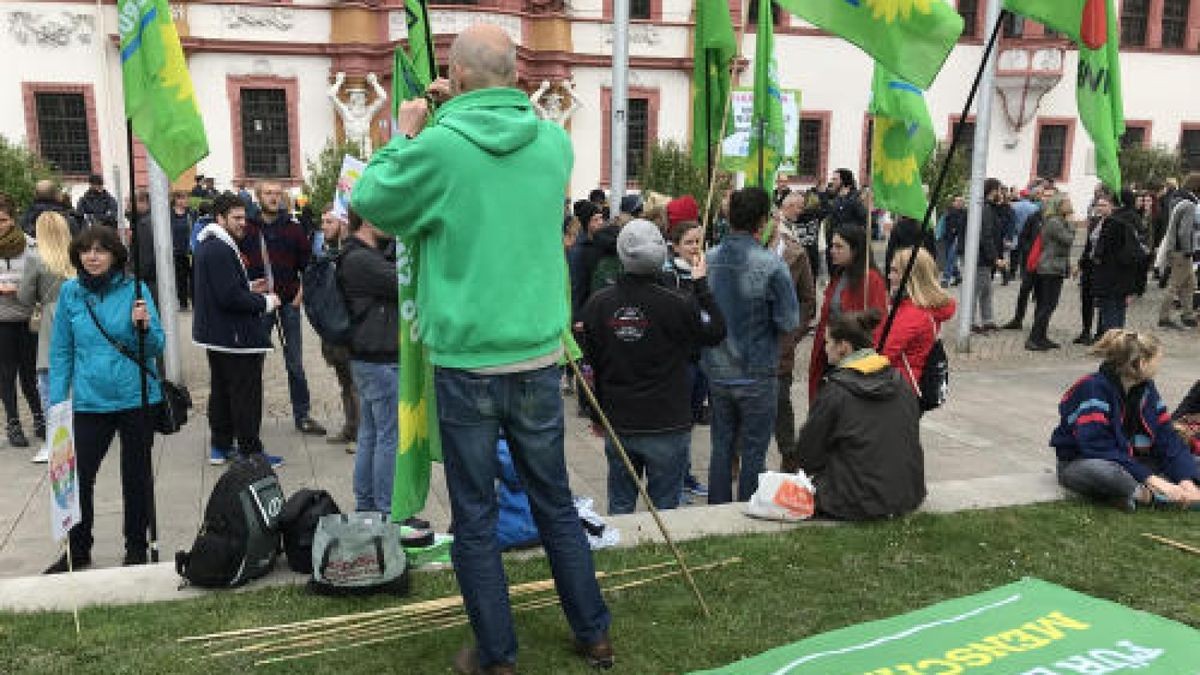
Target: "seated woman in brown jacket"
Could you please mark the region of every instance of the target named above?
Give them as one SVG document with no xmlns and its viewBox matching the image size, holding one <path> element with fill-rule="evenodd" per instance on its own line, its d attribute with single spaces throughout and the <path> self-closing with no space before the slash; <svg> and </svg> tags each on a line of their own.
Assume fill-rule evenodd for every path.
<svg viewBox="0 0 1200 675">
<path fill-rule="evenodd" d="M 808 418 L 797 439 L 800 466 L 816 485 L 815 500 L 817 515 L 847 520 L 865 520 L 897 516 L 916 510 L 926 496 L 922 447 L 919 438 L 920 408 L 913 390 L 889 362 L 872 348 L 872 335 L 881 318 L 878 310 L 864 312 L 848 312 L 831 320 L 824 347 L 831 366 L 808 413 Z"/>
</svg>

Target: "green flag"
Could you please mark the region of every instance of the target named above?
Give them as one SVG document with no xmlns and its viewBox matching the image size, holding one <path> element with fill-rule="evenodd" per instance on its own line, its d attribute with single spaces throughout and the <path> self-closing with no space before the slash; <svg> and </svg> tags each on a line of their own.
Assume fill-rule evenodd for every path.
<svg viewBox="0 0 1200 675">
<path fill-rule="evenodd" d="M 398 239 L 396 253 L 399 290 L 399 355 L 400 373 L 398 423 L 399 439 L 396 456 L 392 503 L 393 521 L 402 521 L 418 513 L 424 508 L 429 490 L 432 460 L 442 460 L 433 370 L 426 348 L 418 339 L 417 283 L 420 261 L 419 245 Z"/>
<path fill-rule="evenodd" d="M 1105 185 L 1118 193 L 1122 187 L 1118 160 L 1119 140 L 1125 131 L 1119 52 L 1118 25 L 1113 0 L 1004 0 L 1006 9 L 1038 21 L 1050 28 L 1069 36 L 1079 47 L 1077 79 L 1077 104 L 1080 118 L 1095 146 L 1097 174 Z"/>
<path fill-rule="evenodd" d="M 193 86 L 167 0 L 119 0 L 118 16 L 125 110 L 135 133 L 142 141 L 148 152 L 172 180 L 206 156 L 209 150 L 203 123 L 198 110 Z"/>
<path fill-rule="evenodd" d="M 738 50 L 730 16 L 728 3 L 724 0 L 697 0 L 694 34 L 693 65 L 693 120 L 692 153 L 694 165 L 708 170 L 709 151 L 712 145 L 721 142 L 721 131 L 729 109 L 730 83 L 730 63 Z"/>
<path fill-rule="evenodd" d="M 781 7 L 819 27 L 852 42 L 894 73 L 923 89 L 928 89 L 960 36 L 964 24 L 961 16 L 943 0 L 776 0 Z"/>
<path fill-rule="evenodd" d="M 400 103 L 423 95 L 426 87 L 437 77 L 436 64 L 434 59 L 433 44 L 429 26 L 427 3 L 423 0 L 406 0 L 405 9 L 408 34 L 408 51 L 398 44 L 393 54 L 392 114 L 394 120 L 397 116 Z"/>
<path fill-rule="evenodd" d="M 871 112 L 874 116 L 871 171 L 876 204 L 881 208 L 916 219 L 922 219 L 928 205 L 921 179 L 921 169 L 936 146 L 936 138 L 931 119 L 921 90 L 891 73 L 880 64 L 876 63 L 872 86 Z"/>
<path fill-rule="evenodd" d="M 770 2 L 760 4 L 757 21 L 756 50 L 754 66 L 753 100 L 750 133 L 749 155 L 745 162 L 746 184 L 770 190 L 773 185 L 775 176 L 784 154 L 785 134 L 783 119 L 782 96 L 774 52 L 773 27 L 773 8 Z"/>
</svg>

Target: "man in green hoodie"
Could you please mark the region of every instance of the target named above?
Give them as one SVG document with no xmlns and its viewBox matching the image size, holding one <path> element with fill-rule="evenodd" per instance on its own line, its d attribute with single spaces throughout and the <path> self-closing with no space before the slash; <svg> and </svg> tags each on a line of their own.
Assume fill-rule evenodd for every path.
<svg viewBox="0 0 1200 675">
<path fill-rule="evenodd" d="M 374 154 L 352 194 L 352 206 L 364 219 L 419 246 L 418 308 L 420 336 L 434 365 L 443 456 L 455 530 L 453 553 L 455 571 L 476 638 L 476 648 L 460 651 L 454 666 L 463 673 L 515 673 L 517 646 L 504 574 L 495 538 L 498 435 L 503 430 L 529 499 L 579 653 L 594 665 L 611 666 L 610 616 L 596 582 L 590 551 L 572 501 L 564 459 L 563 407 L 557 366 L 569 313 L 561 236 L 562 204 L 573 163 L 570 139 L 558 125 L 537 118 L 526 95 L 516 88 L 515 46 L 500 27 L 478 24 L 461 33 L 451 48 L 448 84 L 441 80 L 430 87 L 430 94 L 450 97 L 431 116 L 425 98 L 403 103 L 398 114 L 399 135 Z M 512 266 L 512 251 L 522 262 Z"/>
</svg>

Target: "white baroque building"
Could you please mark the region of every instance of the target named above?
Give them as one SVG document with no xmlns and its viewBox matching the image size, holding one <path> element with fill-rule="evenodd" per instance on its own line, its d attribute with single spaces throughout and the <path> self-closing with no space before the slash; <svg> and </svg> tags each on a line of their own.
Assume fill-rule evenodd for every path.
<svg viewBox="0 0 1200 675">
<path fill-rule="evenodd" d="M 407 34 L 402 0 L 182 0 L 172 3 L 212 151 L 195 171 L 216 178 L 218 188 L 269 177 L 293 186 L 302 182 L 305 162 L 342 130 L 326 93 L 337 72 L 347 73 L 347 87 L 362 87 L 367 73 L 375 73 L 390 92 L 391 49 Z M 0 1 L 0 49 L 10 65 L 0 71 L 0 135 L 25 142 L 56 163 L 72 182 L 83 183 L 88 173 L 127 175 L 114 0 Z M 545 80 L 565 98 L 564 80 L 572 80 L 581 103 L 567 124 L 577 153 L 571 191 L 577 198 L 608 181 L 612 27 L 612 0 L 460 0 L 430 6 L 438 61 L 444 64 L 453 37 L 476 22 L 497 23 L 518 43 L 520 86 L 531 93 Z M 1021 186 L 1036 174 L 1054 177 L 1082 201 L 1096 183 L 1092 146 L 1075 114 L 1075 51 L 1033 22 L 1018 20 L 1006 25 L 1001 40 L 994 117 L 989 130 L 989 174 Z M 1130 132 L 1125 142 L 1181 147 L 1188 168 L 1200 170 L 1200 99 L 1194 88 L 1200 69 L 1200 0 L 1121 0 L 1125 106 Z M 785 14 L 778 21 L 776 44 L 782 86 L 802 91 L 801 159 L 793 185 L 823 182 L 833 168 L 848 167 L 861 176 L 867 168 L 870 126 L 866 110 L 872 71 L 870 58 L 852 46 Z M 631 0 L 628 158 L 634 187 L 640 155 L 656 140 L 690 140 L 693 3 L 685 0 Z M 940 138 L 948 139 L 983 53 L 985 4 L 999 0 L 954 0 L 968 28 L 926 97 Z M 755 38 L 751 24 L 740 49 L 747 61 L 738 84 L 749 87 Z M 386 105 L 374 125 L 376 147 L 386 140 L 389 124 Z M 144 177 L 144 152 L 135 147 L 135 164 Z M 736 18 L 741 13 L 740 2 L 730 2 Z M 191 186 L 189 173 L 178 184 Z"/>
</svg>

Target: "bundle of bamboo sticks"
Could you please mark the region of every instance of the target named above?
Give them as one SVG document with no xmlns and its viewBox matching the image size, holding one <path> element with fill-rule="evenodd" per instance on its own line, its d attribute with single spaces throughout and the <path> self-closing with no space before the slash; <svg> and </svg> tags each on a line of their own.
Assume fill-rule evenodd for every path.
<svg viewBox="0 0 1200 675">
<path fill-rule="evenodd" d="M 306 658 L 361 647 L 464 625 L 468 623 L 461 596 L 455 595 L 432 600 L 361 612 L 325 617 L 269 626 L 249 628 L 179 638 L 178 642 L 197 649 L 197 659 L 252 658 L 257 666 Z M 630 581 L 602 586 L 604 593 L 612 593 L 679 576 L 682 572 L 673 560 L 660 563 L 608 572 L 597 571 L 597 579 L 601 581 L 636 575 L 645 575 Z M 553 606 L 559 603 L 552 578 L 513 586 L 509 589 L 513 611 L 527 611 Z M 693 571 L 704 571 L 742 562 L 740 556 L 690 568 Z"/>
</svg>

